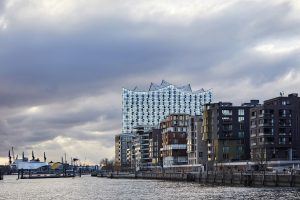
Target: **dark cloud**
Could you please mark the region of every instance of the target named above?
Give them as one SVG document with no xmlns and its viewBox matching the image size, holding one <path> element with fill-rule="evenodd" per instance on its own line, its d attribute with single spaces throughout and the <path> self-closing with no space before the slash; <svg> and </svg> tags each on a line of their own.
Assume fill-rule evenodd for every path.
<svg viewBox="0 0 300 200">
<path fill-rule="evenodd" d="M 29 0 L 21 2 L 0 1 L 0 105 L 1 112 L 0 121 L 0 156 L 6 156 L 6 149 L 13 145 L 19 148 L 50 148 L 63 149 L 59 142 L 66 142 L 72 152 L 76 153 L 72 144 L 80 145 L 95 141 L 106 151 L 113 146 L 113 136 L 121 130 L 121 86 L 131 87 L 138 85 L 145 88 L 151 82 L 158 82 L 164 79 L 179 85 L 189 83 L 196 89 L 213 87 L 217 100 L 228 99 L 232 101 L 246 101 L 250 98 L 264 98 L 287 88 L 291 88 L 290 81 L 282 78 L 290 71 L 299 76 L 300 18 L 296 1 L 276 1 L 272 2 L 260 1 L 235 1 L 229 5 L 216 3 L 204 10 L 197 7 L 201 3 L 194 1 L 194 8 L 186 4 L 186 12 L 175 1 L 171 4 L 155 1 L 151 2 L 141 1 L 133 6 L 131 1 L 116 4 L 109 1 L 98 1 L 90 0 L 83 4 L 66 1 L 68 6 L 58 13 L 59 9 L 44 8 L 41 4 L 32 5 Z M 266 89 L 270 83 L 274 85 L 266 94 L 258 88 Z M 31 107 L 41 107 L 41 111 L 29 113 Z M 275 47 L 260 50 L 258 47 L 271 44 Z M 95 162 L 98 158 L 93 153 L 87 152 Z M 4 30 L 1 25 L 4 21 L 7 26 Z M 211 1 L 200 2 L 210 5 Z M 292 90 L 300 90 L 297 85 Z M 69 137 L 73 143 L 67 143 Z M 112 151 L 104 155 L 113 155 Z M 5 5 L 11 3 L 10 8 Z M 68 8 L 74 6 L 74 10 Z M 293 82 L 293 86 L 299 82 Z M 173 13 L 168 12 L 173 9 Z"/>
</svg>

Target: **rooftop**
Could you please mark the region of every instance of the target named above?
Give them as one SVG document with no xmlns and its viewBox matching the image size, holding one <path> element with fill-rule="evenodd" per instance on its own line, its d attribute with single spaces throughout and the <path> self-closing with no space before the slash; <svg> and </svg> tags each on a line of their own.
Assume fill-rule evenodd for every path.
<svg viewBox="0 0 300 200">
<path fill-rule="evenodd" d="M 192 89 L 190 84 L 185 85 L 181 86 L 177 86 L 168 82 L 164 80 L 162 80 L 161 84 L 159 84 L 151 83 L 148 90 L 144 90 L 137 87 L 137 86 L 132 89 L 127 89 L 136 92 L 145 92 L 156 91 L 170 86 L 174 86 L 176 88 L 185 92 L 193 93 Z M 195 93 L 197 93 L 202 92 L 200 93 L 206 92 L 203 88 L 202 89 L 195 91 L 193 92 Z M 207 91 L 209 91 L 208 89 Z"/>
</svg>

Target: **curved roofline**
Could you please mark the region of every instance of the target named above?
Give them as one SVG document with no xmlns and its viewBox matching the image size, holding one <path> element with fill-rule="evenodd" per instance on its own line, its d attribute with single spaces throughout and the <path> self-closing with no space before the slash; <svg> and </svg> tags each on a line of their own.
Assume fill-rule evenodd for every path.
<svg viewBox="0 0 300 200">
<path fill-rule="evenodd" d="M 199 90 L 193 91 L 192 90 L 191 85 L 189 84 L 181 86 L 177 86 L 168 82 L 164 80 L 163 79 L 160 85 L 159 85 L 152 82 L 151 83 L 148 90 L 144 90 L 140 89 L 136 86 L 135 85 L 134 89 L 129 89 L 124 87 L 122 88 L 133 92 L 151 92 L 160 90 L 168 87 L 171 86 L 175 87 L 177 89 L 187 93 L 204 93 L 208 92 L 212 90 L 212 88 L 208 89 L 209 90 L 204 90 L 203 88 Z"/>
</svg>

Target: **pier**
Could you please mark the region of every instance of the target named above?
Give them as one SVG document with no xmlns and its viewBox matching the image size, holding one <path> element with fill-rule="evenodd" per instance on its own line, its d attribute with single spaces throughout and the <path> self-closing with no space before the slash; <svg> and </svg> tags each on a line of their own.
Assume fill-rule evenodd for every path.
<svg viewBox="0 0 300 200">
<path fill-rule="evenodd" d="M 143 172 L 139 172 L 134 174 L 126 173 L 111 173 L 107 175 L 107 178 L 141 179 L 167 180 L 170 181 L 181 181 L 194 182 L 205 185 L 214 185 L 235 186 L 258 187 L 300 187 L 300 175 L 293 172 L 289 173 L 281 173 L 259 172 L 242 172 L 238 173 L 226 172 L 210 172 L 206 172 L 190 173 L 163 173 Z"/>
<path fill-rule="evenodd" d="M 55 178 L 72 178 L 77 177 L 75 176 L 81 177 L 81 170 L 77 170 L 79 171 L 77 172 L 74 170 L 70 171 L 64 170 L 63 172 L 57 173 L 32 173 L 34 172 L 30 170 L 26 170 L 20 169 L 22 170 L 18 170 L 18 179 L 38 179 Z"/>
</svg>

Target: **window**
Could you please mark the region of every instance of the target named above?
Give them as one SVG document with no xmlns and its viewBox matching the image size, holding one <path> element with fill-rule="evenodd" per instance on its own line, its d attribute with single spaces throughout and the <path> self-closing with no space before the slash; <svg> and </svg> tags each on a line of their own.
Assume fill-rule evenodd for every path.
<svg viewBox="0 0 300 200">
<path fill-rule="evenodd" d="M 199 152 L 199 157 L 203 157 L 203 152 Z"/>
<path fill-rule="evenodd" d="M 243 151 L 243 147 L 242 146 L 238 146 L 237 148 L 237 152 L 242 153 Z"/>
<path fill-rule="evenodd" d="M 229 155 L 227 154 L 223 154 L 223 159 L 229 159 Z"/>
<path fill-rule="evenodd" d="M 232 115 L 232 110 L 222 110 L 222 114 L 225 115 Z"/>
<path fill-rule="evenodd" d="M 241 122 L 239 123 L 244 122 L 244 117 L 238 117 L 238 122 Z"/>
<path fill-rule="evenodd" d="M 226 131 L 232 131 L 232 124 L 227 124 L 223 125 L 223 130 Z"/>
<path fill-rule="evenodd" d="M 244 132 L 238 132 L 238 137 L 240 138 L 244 138 Z"/>
<path fill-rule="evenodd" d="M 229 153 L 229 147 L 223 147 L 223 153 Z"/>
<path fill-rule="evenodd" d="M 264 114 L 264 110 L 259 110 L 259 115 L 263 115 Z"/>
<path fill-rule="evenodd" d="M 286 142 L 286 138 L 284 138 L 280 137 L 279 140 L 279 144 L 285 144 Z"/>
<path fill-rule="evenodd" d="M 239 109 L 238 111 L 238 115 L 243 116 L 244 114 L 244 109 Z"/>
</svg>

